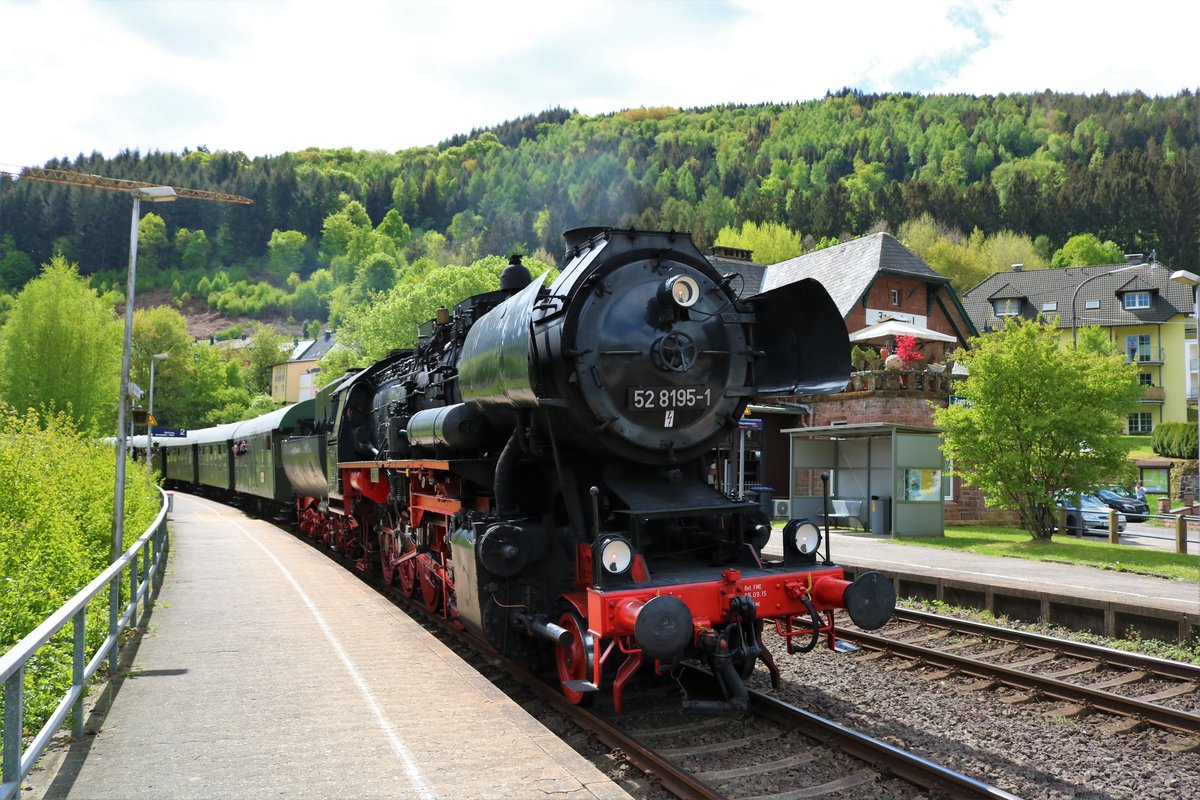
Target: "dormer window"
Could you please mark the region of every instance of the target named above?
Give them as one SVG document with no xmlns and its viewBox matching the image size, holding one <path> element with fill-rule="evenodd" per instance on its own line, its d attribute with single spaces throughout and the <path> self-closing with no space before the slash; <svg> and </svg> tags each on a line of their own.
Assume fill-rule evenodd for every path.
<svg viewBox="0 0 1200 800">
<path fill-rule="evenodd" d="M 1020 312 L 1020 299 L 1016 298 L 1002 298 L 993 300 L 993 312 L 996 317 L 1000 317 L 1017 316 Z"/>
<path fill-rule="evenodd" d="M 1151 305 L 1150 296 L 1150 291 L 1133 291 L 1124 293 L 1122 299 L 1124 310 L 1148 309 Z"/>
</svg>

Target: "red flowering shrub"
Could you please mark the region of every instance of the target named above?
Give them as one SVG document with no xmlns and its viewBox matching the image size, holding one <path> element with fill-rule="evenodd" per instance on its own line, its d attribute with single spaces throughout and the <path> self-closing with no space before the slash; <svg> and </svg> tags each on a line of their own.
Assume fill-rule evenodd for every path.
<svg viewBox="0 0 1200 800">
<path fill-rule="evenodd" d="M 896 354 L 904 363 L 906 367 L 910 368 L 915 364 L 923 360 L 923 355 L 918 345 L 916 337 L 911 336 L 896 336 Z"/>
</svg>

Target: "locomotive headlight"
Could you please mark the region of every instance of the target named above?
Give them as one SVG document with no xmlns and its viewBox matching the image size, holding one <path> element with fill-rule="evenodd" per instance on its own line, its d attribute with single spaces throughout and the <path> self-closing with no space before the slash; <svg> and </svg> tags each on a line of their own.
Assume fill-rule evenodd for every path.
<svg viewBox="0 0 1200 800">
<path fill-rule="evenodd" d="M 698 282 L 692 277 L 688 275 L 677 275 L 668 279 L 663 286 L 663 293 L 680 308 L 690 308 L 698 302 L 701 294 Z"/>
<path fill-rule="evenodd" d="M 822 538 L 819 528 L 813 523 L 806 521 L 796 527 L 793 536 L 793 542 L 797 551 L 802 555 L 810 555 L 816 552 L 820 546 Z"/>
<path fill-rule="evenodd" d="M 792 519 L 785 526 L 783 532 L 783 538 L 785 562 L 796 563 L 814 563 L 819 548 L 822 542 L 821 532 L 817 525 L 806 519 Z"/>
<path fill-rule="evenodd" d="M 633 560 L 633 552 L 631 544 L 621 536 L 604 537 L 598 542 L 601 564 L 606 572 L 614 575 L 622 573 L 629 569 Z"/>
</svg>

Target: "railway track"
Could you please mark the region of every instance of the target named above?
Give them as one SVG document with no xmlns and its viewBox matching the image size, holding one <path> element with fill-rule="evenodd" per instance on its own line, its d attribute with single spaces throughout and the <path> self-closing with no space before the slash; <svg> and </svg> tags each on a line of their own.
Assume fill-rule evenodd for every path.
<svg viewBox="0 0 1200 800">
<path fill-rule="evenodd" d="M 899 657 L 913 665 L 936 668 L 926 677 L 932 680 L 959 675 L 980 679 L 969 688 L 980 690 L 1004 685 L 1020 692 L 1010 703 L 1048 698 L 1072 704 L 1079 712 L 1100 711 L 1128 718 L 1128 727 L 1149 724 L 1200 737 L 1200 666 L 922 612 L 897 609 L 888 627 L 870 634 L 848 625 L 840 631 L 840 639 L 875 651 L 874 657 Z"/>
<path fill-rule="evenodd" d="M 650 686 L 639 694 L 636 682 L 626 689 L 626 705 L 640 707 L 638 713 L 597 713 L 567 701 L 557 684 L 507 659 L 491 647 L 472 638 L 439 614 L 431 614 L 419 601 L 361 571 L 361 563 L 314 544 L 367 581 L 409 614 L 434 626 L 462 646 L 475 652 L 526 688 L 533 696 L 599 739 L 608 748 L 677 797 L 705 800 L 794 800 L 823 797 L 891 781 L 898 785 L 893 791 L 874 796 L 908 798 L 919 788 L 932 792 L 931 797 L 961 800 L 1017 800 L 1016 796 L 894 746 L 761 693 L 749 691 L 750 713 L 738 719 L 681 711 L 679 700 L 663 679 L 644 681 Z M 688 669 L 688 681 L 693 685 L 713 678 L 698 669 Z M 736 757 L 738 766 L 714 769 L 711 764 L 718 753 L 723 761 Z"/>
</svg>

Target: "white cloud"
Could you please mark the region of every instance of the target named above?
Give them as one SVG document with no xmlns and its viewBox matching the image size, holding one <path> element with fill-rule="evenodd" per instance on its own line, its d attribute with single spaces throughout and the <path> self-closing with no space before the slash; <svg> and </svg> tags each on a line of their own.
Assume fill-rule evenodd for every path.
<svg viewBox="0 0 1200 800">
<path fill-rule="evenodd" d="M 261 155 L 315 146 L 394 150 L 423 144 L 557 105 L 597 114 L 646 104 L 679 106 L 807 100 L 847 86 L 876 91 L 999 93 L 1042 90 L 1170 93 L 1198 83 L 1187 36 L 1200 20 L 1200 11 L 1166 2 L 1072 4 L 1027 0 L 934 0 L 784 3 L 747 0 L 716 2 L 587 0 L 520 2 L 352 0 L 334 3 L 311 0 L 180 0 L 150 3 L 31 0 L 0 0 L 0 95 L 6 103 L 0 130 L 0 164 L 19 165 L 99 150 L 109 157 L 124 149 L 177 151 L 200 145 Z"/>
</svg>

